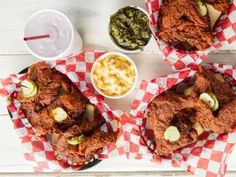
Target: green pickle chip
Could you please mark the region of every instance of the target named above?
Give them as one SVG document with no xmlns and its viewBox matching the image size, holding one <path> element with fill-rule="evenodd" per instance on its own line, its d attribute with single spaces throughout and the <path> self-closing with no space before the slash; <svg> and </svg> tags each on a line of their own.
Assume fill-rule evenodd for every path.
<svg viewBox="0 0 236 177">
<path fill-rule="evenodd" d="M 72 137 L 72 138 L 67 140 L 67 143 L 71 145 L 78 145 L 82 143 L 82 141 L 83 143 L 86 137 L 83 135 L 81 135 L 77 137 Z"/>
<path fill-rule="evenodd" d="M 207 14 L 207 8 L 205 4 L 205 2 L 204 4 L 201 0 L 197 0 L 196 2 L 198 6 L 198 11 L 201 16 L 206 16 Z"/>
<path fill-rule="evenodd" d="M 35 96 L 37 93 L 37 87 L 35 83 L 31 80 L 30 79 L 26 79 L 21 82 L 21 87 L 20 85 L 21 89 L 21 93 L 23 97 L 28 98 Z"/>
</svg>

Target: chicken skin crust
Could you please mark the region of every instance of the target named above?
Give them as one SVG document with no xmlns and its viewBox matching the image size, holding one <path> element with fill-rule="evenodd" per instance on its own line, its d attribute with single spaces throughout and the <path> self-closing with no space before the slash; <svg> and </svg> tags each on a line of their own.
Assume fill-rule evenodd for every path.
<svg viewBox="0 0 236 177">
<path fill-rule="evenodd" d="M 208 27 L 209 23 L 208 18 L 200 16 L 197 10 L 197 4 L 192 0 L 167 0 L 166 2 L 165 0 L 161 7 L 162 23 L 163 28 L 168 29 L 174 27 L 177 22 L 182 18 L 180 17 L 185 17 L 196 26 L 202 27 L 204 28 Z"/>
<path fill-rule="evenodd" d="M 193 22 L 187 21 L 187 22 L 183 20 L 180 20 L 176 22 L 176 24 L 171 28 L 169 28 L 161 30 L 159 34 L 160 38 L 167 42 L 180 41 L 186 42 L 197 48 L 201 50 L 203 50 L 207 48 L 211 45 L 213 44 L 213 39 L 212 34 L 209 28 L 203 28 L 200 26 L 196 26 Z"/>
</svg>

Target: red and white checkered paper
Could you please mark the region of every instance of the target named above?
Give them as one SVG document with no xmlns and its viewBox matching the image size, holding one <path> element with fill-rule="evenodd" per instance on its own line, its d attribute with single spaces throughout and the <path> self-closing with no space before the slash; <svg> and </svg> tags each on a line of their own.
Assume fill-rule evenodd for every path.
<svg viewBox="0 0 236 177">
<path fill-rule="evenodd" d="M 150 26 L 152 30 L 154 36 L 160 49 L 163 54 L 166 61 L 171 65 L 173 69 L 178 70 L 182 69 L 193 64 L 199 64 L 205 59 L 206 59 L 208 54 L 213 50 L 218 49 L 232 43 L 232 42 L 236 41 L 236 0 L 232 0 L 228 9 L 224 15 L 223 14 L 221 18 L 215 28 L 214 35 L 214 44 L 209 48 L 203 51 L 193 51 L 179 50 L 182 49 L 186 49 L 184 46 L 178 45 L 174 47 L 169 44 L 158 38 L 158 19 L 160 7 L 162 0 L 145 0 L 146 4 L 146 9 L 150 17 Z"/>
<path fill-rule="evenodd" d="M 202 176 L 213 177 L 224 176 L 227 165 L 227 160 L 236 142 L 236 127 L 233 132 L 228 134 L 218 134 L 210 132 L 206 132 L 201 135 L 196 143 L 190 145 L 176 151 L 166 158 L 159 157 L 154 153 L 155 145 L 153 131 L 147 123 L 147 119 L 145 116 L 145 110 L 152 99 L 164 92 L 172 90 L 173 91 L 177 91 L 180 85 L 189 84 L 194 80 L 193 78 L 196 70 L 186 69 L 185 70 L 164 76 L 159 77 L 155 79 L 142 81 L 136 97 L 132 105 L 132 108 L 129 117 L 126 121 L 126 126 L 124 129 L 124 140 L 130 144 L 126 147 L 125 151 L 129 158 L 142 159 L 148 159 L 162 166 L 169 167 L 178 167 L 183 168 L 187 171 Z M 234 90 L 236 90 L 236 66 L 217 64 L 208 64 L 207 67 L 217 72 L 223 73 L 227 76 L 226 79 L 231 83 Z"/>
<path fill-rule="evenodd" d="M 13 117 L 12 120 L 14 124 L 14 127 L 18 135 L 21 140 L 24 150 L 24 155 L 27 160 L 31 161 L 35 172 L 66 171 L 78 170 L 83 166 L 71 166 L 66 159 L 58 161 L 56 158 L 55 153 L 46 136 L 38 136 L 36 131 L 31 125 L 28 120 L 25 116 L 20 109 L 20 104 L 16 99 L 12 104 L 9 100 L 9 96 L 12 98 L 16 97 L 17 91 L 18 93 L 20 83 L 28 74 L 12 74 L 8 78 L 0 80 L 0 96 L 3 96 L 6 100 L 7 106 Z M 100 55 L 104 54 L 104 52 L 92 51 L 87 51 L 81 53 L 74 57 L 69 58 L 65 60 L 63 59 L 57 60 L 49 63 L 52 68 L 54 68 L 67 76 L 77 87 L 90 101 L 92 103 L 96 105 L 101 113 L 106 123 L 100 127 L 104 131 L 111 130 L 115 131 L 119 131 L 117 140 L 116 144 L 107 146 L 102 149 L 98 151 L 94 157 L 96 159 L 105 159 L 114 156 L 120 155 L 124 153 L 123 144 L 122 128 L 120 128 L 120 118 L 125 115 L 121 111 L 111 110 L 105 102 L 103 97 L 98 95 L 95 91 L 90 81 L 90 73 L 91 67 L 94 62 Z"/>
</svg>

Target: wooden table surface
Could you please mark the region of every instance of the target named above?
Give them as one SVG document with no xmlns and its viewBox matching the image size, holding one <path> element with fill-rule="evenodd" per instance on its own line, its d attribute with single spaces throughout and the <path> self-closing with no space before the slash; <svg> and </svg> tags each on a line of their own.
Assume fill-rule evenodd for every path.
<svg viewBox="0 0 236 177">
<path fill-rule="evenodd" d="M 37 10 L 49 8 L 60 10 L 66 14 L 72 20 L 82 37 L 84 42 L 84 49 L 95 49 L 100 50 L 115 51 L 108 39 L 107 31 L 107 27 L 109 16 L 119 8 L 126 5 L 136 5 L 144 8 L 144 0 L 0 0 L 0 78 L 6 77 L 9 73 L 16 73 L 33 63 L 37 61 L 26 49 L 22 41 L 24 25 L 28 17 Z M 24 158 L 22 154 L 22 149 L 20 141 L 17 137 L 12 124 L 2 100 L 0 98 L 0 173 L 7 173 L 2 175 L 7 176 L 19 172 L 32 172 L 32 168 Z M 118 157 L 107 160 L 104 160 L 96 166 L 86 171 L 86 175 L 114 176 L 112 175 L 130 176 L 134 175 L 138 176 L 168 175 L 187 175 L 182 169 L 172 168 L 167 168 L 162 166 L 158 166 L 148 161 L 126 160 L 125 157 Z M 138 66 L 139 74 L 139 81 L 143 79 L 150 79 L 160 75 L 172 72 L 172 70 L 167 63 L 163 61 L 154 39 L 151 39 L 151 41 L 142 53 L 129 55 Z M 205 62 L 214 62 L 232 64 L 236 64 L 236 44 L 227 46 L 216 52 L 213 52 Z M 130 104 L 136 92 L 134 91 L 130 96 L 118 101 L 106 100 L 109 105 L 115 109 L 120 109 L 129 110 Z M 227 176 L 236 176 L 236 148 L 229 161 Z M 85 173 L 80 172 L 75 175 L 85 175 Z M 66 174 L 61 174 L 57 176 L 66 176 Z"/>
</svg>

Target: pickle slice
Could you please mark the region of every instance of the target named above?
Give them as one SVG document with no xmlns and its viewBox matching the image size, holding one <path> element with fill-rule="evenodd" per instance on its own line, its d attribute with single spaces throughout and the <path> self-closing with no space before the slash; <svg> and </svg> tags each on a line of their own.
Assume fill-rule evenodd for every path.
<svg viewBox="0 0 236 177">
<path fill-rule="evenodd" d="M 216 111 L 219 107 L 219 103 L 217 97 L 212 93 L 202 93 L 199 98 L 199 99 L 208 105 L 212 110 L 212 111 Z"/>
<path fill-rule="evenodd" d="M 202 16 L 208 15 L 207 14 L 208 10 L 206 4 L 205 6 L 205 2 L 204 4 L 201 0 L 197 0 L 196 2 L 198 6 L 198 13 Z"/>
<path fill-rule="evenodd" d="M 71 139 L 67 139 L 67 143 L 71 145 L 78 145 L 82 143 L 82 141 L 83 143 L 86 137 L 82 134 L 83 135 L 81 135 L 78 137 L 72 137 Z"/>
<path fill-rule="evenodd" d="M 164 134 L 164 138 L 167 140 L 171 141 L 172 142 L 177 141 L 180 137 L 180 133 L 177 127 L 175 126 L 170 126 L 165 130 Z"/>
<path fill-rule="evenodd" d="M 33 92 L 28 95 L 22 95 L 27 98 L 35 96 L 37 93 L 37 87 L 35 87 L 33 91 L 31 91 Z"/>
<path fill-rule="evenodd" d="M 67 119 L 68 116 L 64 109 L 60 107 L 56 107 L 58 108 L 53 109 L 51 112 L 52 115 L 57 122 L 61 122 Z"/>
<path fill-rule="evenodd" d="M 37 93 L 37 87 L 35 83 L 31 80 L 30 79 L 26 79 L 21 82 L 21 87 L 20 85 L 21 89 L 21 92 L 23 97 L 27 98 L 35 96 Z"/>
<path fill-rule="evenodd" d="M 206 93 L 202 93 L 199 98 L 199 99 L 209 106 L 211 109 L 214 108 L 215 104 L 215 101 L 210 94 Z"/>
<path fill-rule="evenodd" d="M 219 103 L 217 97 L 212 93 L 210 93 L 211 96 L 214 100 L 215 104 L 213 108 L 212 107 L 212 111 L 216 111 L 219 107 Z"/>
</svg>

